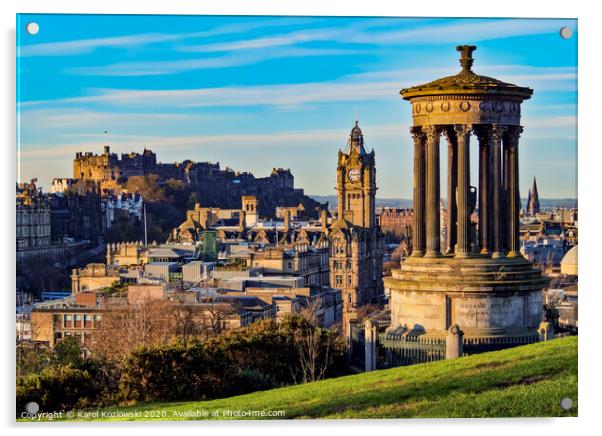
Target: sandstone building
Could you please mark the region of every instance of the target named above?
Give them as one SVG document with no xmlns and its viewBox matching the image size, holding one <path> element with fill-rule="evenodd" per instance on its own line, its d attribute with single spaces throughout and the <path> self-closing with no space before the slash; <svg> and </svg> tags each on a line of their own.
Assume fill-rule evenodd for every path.
<svg viewBox="0 0 602 436">
<path fill-rule="evenodd" d="M 332 287 L 342 290 L 343 306 L 343 330 L 348 331 L 349 321 L 356 319 L 361 306 L 382 302 L 383 296 L 383 236 L 377 223 L 375 210 L 376 180 L 375 156 L 374 149 L 369 153 L 365 150 L 363 134 L 357 122 L 351 131 L 346 150 L 338 153 L 337 181 L 338 219 L 330 228 L 330 282 Z"/>
<path fill-rule="evenodd" d="M 21 183 L 17 185 L 16 194 L 16 223 L 17 253 L 21 252 L 37 250 L 49 248 L 51 244 L 51 236 L 50 205 L 47 198 L 36 186 L 33 180 L 31 183 Z"/>
<path fill-rule="evenodd" d="M 36 180 L 30 182 L 20 183 L 16 185 L 16 258 L 18 267 L 22 266 L 24 262 L 29 261 L 36 262 L 40 261 L 59 260 L 66 256 L 74 253 L 86 244 L 81 241 L 68 241 L 67 237 L 73 235 L 67 232 L 77 228 L 78 221 L 75 217 L 71 227 L 64 227 L 57 219 L 57 211 L 54 207 L 54 197 L 44 193 L 36 185 Z M 68 212 L 62 216 L 67 217 L 71 216 Z"/>
</svg>

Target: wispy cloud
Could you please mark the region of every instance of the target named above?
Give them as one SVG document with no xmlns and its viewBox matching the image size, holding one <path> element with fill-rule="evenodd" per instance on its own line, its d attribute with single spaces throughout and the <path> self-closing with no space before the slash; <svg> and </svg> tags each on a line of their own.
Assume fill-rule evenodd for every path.
<svg viewBox="0 0 602 436">
<path fill-rule="evenodd" d="M 290 32 L 250 38 L 245 38 L 226 42 L 214 43 L 206 43 L 198 45 L 181 45 L 175 48 L 183 52 L 208 53 L 215 52 L 228 52 L 248 50 L 254 50 L 277 47 L 290 46 L 320 41 L 333 43 L 352 42 L 354 35 L 369 35 L 384 26 L 400 25 L 400 20 L 394 18 L 390 19 L 381 18 L 377 19 L 365 19 L 349 22 L 345 25 L 333 26 L 331 22 L 329 26 L 299 30 L 295 30 Z M 414 22 L 411 20 L 404 20 L 404 24 Z"/>
<path fill-rule="evenodd" d="M 125 62 L 112 64 L 107 66 L 77 67 L 64 70 L 69 74 L 82 75 L 107 76 L 145 76 L 166 75 L 197 70 L 233 67 L 255 64 L 259 62 L 273 59 L 320 56 L 333 56 L 355 54 L 361 53 L 356 50 L 349 49 L 288 47 L 280 50 L 260 51 L 243 55 L 236 55 L 230 54 L 213 57 L 197 59 L 186 59 L 170 61 Z"/>
<path fill-rule="evenodd" d="M 70 104 L 92 103 L 125 107 L 135 107 L 139 106 L 181 108 L 204 107 L 227 107 L 264 106 L 295 107 L 310 103 L 373 100 L 378 100 L 386 98 L 398 98 L 395 90 L 400 86 L 397 82 L 343 83 L 329 82 L 315 82 L 300 84 L 218 87 L 214 88 L 167 90 L 129 90 L 101 89 L 93 90 L 94 95 L 42 102 L 25 102 L 20 106 L 25 107 L 47 103 Z"/>
<path fill-rule="evenodd" d="M 198 53 L 235 51 L 246 50 L 253 50 L 293 45 L 301 43 L 320 41 L 336 41 L 336 39 L 343 36 L 347 31 L 347 29 L 328 28 L 320 28 L 318 29 L 297 31 L 285 34 L 249 39 L 237 40 L 229 42 L 218 43 L 197 45 L 179 46 L 177 49 L 184 52 L 193 52 Z"/>
<path fill-rule="evenodd" d="M 173 41 L 178 35 L 155 34 L 142 34 L 136 35 L 86 39 L 69 41 L 45 43 L 26 45 L 20 47 L 17 54 L 22 57 L 35 56 L 63 56 L 78 55 L 90 53 L 101 47 L 107 47 L 116 48 L 137 46 L 160 42 Z"/>
<path fill-rule="evenodd" d="M 310 29 L 269 36 L 218 43 L 197 45 L 185 45 L 176 47 L 179 51 L 190 52 L 214 52 L 251 50 L 287 46 L 316 41 L 389 45 L 424 44 L 446 44 L 470 41 L 483 41 L 495 39 L 551 33 L 557 33 L 561 26 L 568 24 L 566 20 L 493 19 L 487 20 L 460 19 L 452 22 L 437 23 L 417 28 L 390 29 L 383 31 L 378 29 L 380 24 L 378 20 L 373 20 L 338 28 L 337 27 Z"/>
<path fill-rule="evenodd" d="M 325 141 L 332 143 L 343 143 L 349 132 L 347 128 L 338 129 L 296 130 L 250 134 L 246 133 L 234 134 L 170 136 L 150 136 L 125 134 L 111 135 L 110 142 L 112 149 L 117 152 L 129 152 L 133 150 L 138 150 L 144 145 L 158 152 L 168 152 L 190 150 L 202 147 L 222 146 L 226 145 L 247 147 L 252 144 L 259 149 L 272 146 L 280 146 L 285 143 L 321 144 Z M 57 159 L 72 158 L 76 151 L 99 151 L 100 147 L 108 138 L 104 135 L 86 135 L 86 140 L 51 147 L 41 144 L 29 144 L 21 153 L 21 160 Z M 369 133 L 370 138 L 382 137 L 390 135 L 401 136 L 407 131 L 407 125 L 400 123 L 396 124 L 367 125 L 363 126 Z"/>
<path fill-rule="evenodd" d="M 369 42 L 383 44 L 443 44 L 472 42 L 521 36 L 525 36 L 552 33 L 557 33 L 562 26 L 570 24 L 572 20 L 518 19 L 501 19 L 481 20 L 459 19 L 450 23 L 437 24 L 415 28 L 367 34 L 352 35 L 350 41 Z"/>
<path fill-rule="evenodd" d="M 114 151 L 123 153 L 138 150 L 143 146 L 151 147 L 155 151 L 161 153 L 182 152 L 188 150 L 195 151 L 199 148 L 209 148 L 217 146 L 243 147 L 247 148 L 251 146 L 258 150 L 268 147 L 299 143 L 320 147 L 326 144 L 343 144 L 349 133 L 348 127 L 325 129 L 292 130 L 258 133 L 230 133 L 206 135 L 174 135 L 164 136 L 160 135 L 148 136 L 141 134 L 112 134 L 108 137 L 103 134 L 76 134 L 83 140 L 70 143 L 50 146 L 43 144 L 28 144 L 21 152 L 21 160 L 57 159 L 70 159 L 76 151 L 99 151 L 102 144 L 108 141 Z M 384 139 L 400 141 L 400 146 L 408 135 L 409 121 L 395 123 L 381 124 L 362 123 L 362 128 L 369 143 L 377 144 Z M 539 137 L 553 128 L 557 132 L 576 126 L 576 117 L 564 116 L 555 116 L 549 117 L 541 116 L 525 118 L 524 123 L 527 127 L 525 134 L 531 137 Z M 191 158 L 191 155 L 181 155 L 185 158 Z"/>
<path fill-rule="evenodd" d="M 33 107 L 47 104 L 68 105 L 89 103 L 119 107 L 157 107 L 174 108 L 272 106 L 284 108 L 298 107 L 307 104 L 352 101 L 371 101 L 399 99 L 397 91 L 404 87 L 416 85 L 425 81 L 425 77 L 435 79 L 443 70 L 430 67 L 423 69 L 391 70 L 342 76 L 339 80 L 277 85 L 231 86 L 208 88 L 164 90 L 109 89 L 94 89 L 86 96 L 53 100 L 22 102 L 21 108 Z M 482 66 L 478 72 L 500 71 L 499 77 L 510 82 L 532 87 L 537 90 L 576 91 L 576 67 L 548 67 L 512 66 Z M 449 68 L 450 75 L 458 70 Z"/>
<path fill-rule="evenodd" d="M 498 79 L 523 86 L 535 87 L 539 90 L 576 91 L 577 67 L 555 67 L 520 65 L 481 65 L 477 62 L 473 67 L 474 73 L 485 75 L 491 75 Z M 356 74 L 355 78 L 361 80 L 387 80 L 396 79 L 408 81 L 407 77 L 415 85 L 436 78 L 458 73 L 459 68 L 450 66 L 446 68 L 439 67 L 417 68 L 409 68 L 389 70 L 379 70 Z"/>
<path fill-rule="evenodd" d="M 523 123 L 530 129 L 566 128 L 569 127 L 575 128 L 577 125 L 577 116 L 539 116 L 537 117 L 525 117 Z"/>
<path fill-rule="evenodd" d="M 199 45 L 178 45 L 175 50 L 193 53 L 225 53 L 221 56 L 198 59 L 183 59 L 172 61 L 121 62 L 103 66 L 82 67 L 67 69 L 70 74 L 109 76 L 138 76 L 174 74 L 193 70 L 235 67 L 257 63 L 263 60 L 288 57 L 321 56 L 344 54 L 340 49 L 311 49 L 300 45 L 313 42 L 367 44 L 384 46 L 388 45 L 445 44 L 551 33 L 557 32 L 560 27 L 567 24 L 569 20 L 498 19 L 473 21 L 468 19 L 411 28 L 379 30 L 379 20 L 369 20 L 340 27 L 324 27 L 294 31 L 288 33 L 241 39 L 226 42 L 206 43 Z M 162 34 L 139 35 L 31 45 L 22 47 L 21 56 L 42 55 L 68 55 L 88 53 L 99 47 L 123 47 L 160 42 L 187 40 L 231 33 L 244 33 L 257 27 L 269 25 L 275 26 L 276 22 L 264 23 L 242 23 L 237 25 L 223 26 L 208 31 L 168 35 Z"/>
<path fill-rule="evenodd" d="M 221 116 L 214 114 L 174 113 L 130 112 L 100 111 L 83 107 L 57 109 L 53 108 L 35 109 L 23 113 L 21 117 L 21 123 L 25 125 L 54 130 L 69 128 L 92 127 L 105 129 L 120 126 L 130 127 L 153 123 L 152 125 L 196 122 L 203 120 L 213 120 Z M 237 115 L 229 114 L 229 119 Z"/>
<path fill-rule="evenodd" d="M 243 33 L 260 28 L 290 26 L 293 22 L 290 18 L 266 19 L 254 21 L 228 24 L 212 28 L 205 31 L 168 34 L 162 33 L 139 34 L 100 38 L 93 38 L 45 43 L 29 44 L 19 47 L 18 56 L 24 57 L 35 56 L 70 56 L 91 53 L 100 48 L 125 48 L 158 43 L 171 42 L 188 39 L 208 38 L 225 35 Z M 303 24 L 314 20 L 307 18 L 294 19 L 295 24 Z"/>
</svg>

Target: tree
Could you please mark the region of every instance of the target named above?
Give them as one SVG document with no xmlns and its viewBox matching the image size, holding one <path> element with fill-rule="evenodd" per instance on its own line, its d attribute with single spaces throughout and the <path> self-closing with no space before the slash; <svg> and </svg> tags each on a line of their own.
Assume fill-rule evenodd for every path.
<svg viewBox="0 0 602 436">
<path fill-rule="evenodd" d="M 83 351 L 77 339 L 72 336 L 64 338 L 57 343 L 54 348 L 53 359 L 53 363 L 58 366 L 63 365 L 71 365 L 74 367 L 80 367 L 83 361 Z"/>
<path fill-rule="evenodd" d="M 342 348 L 342 341 L 336 333 L 322 328 L 318 325 L 318 312 L 321 305 L 320 299 L 314 299 L 308 306 L 298 313 L 288 315 L 284 322 L 285 326 L 291 329 L 294 346 L 297 352 L 298 361 L 301 374 L 301 380 L 303 383 L 315 381 L 323 379 L 334 364 L 337 354 Z M 294 377 L 296 380 L 296 373 Z"/>
<path fill-rule="evenodd" d="M 206 339 L 217 336 L 224 331 L 224 322 L 234 312 L 234 308 L 215 297 L 208 298 L 199 304 L 187 302 L 183 296 L 174 295 L 173 300 L 158 300 L 148 297 L 127 305 L 111 308 L 103 313 L 102 326 L 99 330 L 94 341 L 90 346 L 91 351 L 112 359 L 120 359 L 128 355 L 137 348 L 142 347 L 160 346 L 169 343 L 175 339 L 186 341 L 196 339 Z M 112 287 L 116 292 L 124 293 L 124 289 L 116 285 Z"/>
<path fill-rule="evenodd" d="M 36 343 L 22 341 L 22 342 L 17 343 L 16 352 L 16 376 L 17 378 L 31 374 L 39 373 L 42 369 L 50 365 L 52 361 L 52 351 L 47 346 Z"/>
<path fill-rule="evenodd" d="M 172 306 L 170 302 L 161 300 L 153 300 L 148 298 L 136 303 L 112 308 L 103 313 L 102 326 L 98 331 L 95 339 L 89 347 L 92 352 L 111 359 L 121 359 L 125 357 L 138 347 L 166 344 L 174 337 L 175 332 Z"/>
<path fill-rule="evenodd" d="M 155 174 L 149 174 L 151 175 L 139 176 L 133 176 L 129 177 L 125 184 L 125 189 L 129 192 L 137 192 L 141 195 L 145 202 L 156 201 L 165 201 L 166 197 L 164 192 L 159 183 L 159 175 Z"/>
</svg>

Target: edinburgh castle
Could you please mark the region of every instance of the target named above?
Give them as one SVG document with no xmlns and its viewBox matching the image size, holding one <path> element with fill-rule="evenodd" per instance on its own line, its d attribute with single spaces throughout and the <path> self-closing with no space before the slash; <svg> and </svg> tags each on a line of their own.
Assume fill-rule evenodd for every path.
<svg viewBox="0 0 602 436">
<path fill-rule="evenodd" d="M 141 154 L 135 152 L 118 155 L 110 151 L 110 147 L 105 145 L 103 154 L 99 155 L 89 152 L 77 152 L 73 162 L 73 180 L 87 180 L 97 182 L 100 186 L 101 192 L 108 193 L 119 191 L 124 183 L 131 177 L 156 175 L 160 184 L 172 180 L 176 180 L 196 191 L 203 205 L 227 208 L 239 208 L 242 195 L 254 195 L 258 198 L 262 215 L 273 216 L 277 207 L 295 207 L 301 204 L 309 218 L 317 218 L 321 209 L 325 206 L 305 195 L 303 189 L 294 189 L 294 177 L 290 169 L 274 168 L 268 177 L 256 178 L 251 172 L 237 172 L 230 168 L 221 169 L 219 163 L 186 161 L 170 163 L 158 162 L 155 153 L 145 148 Z"/>
</svg>

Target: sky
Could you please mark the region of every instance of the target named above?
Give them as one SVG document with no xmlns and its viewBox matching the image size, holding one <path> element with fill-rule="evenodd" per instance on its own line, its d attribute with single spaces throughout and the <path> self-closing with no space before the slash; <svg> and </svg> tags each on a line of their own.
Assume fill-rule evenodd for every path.
<svg viewBox="0 0 602 436">
<path fill-rule="evenodd" d="M 77 151 L 101 153 L 106 144 L 116 153 L 141 152 L 145 146 L 156 152 L 159 162 L 209 161 L 260 177 L 269 175 L 273 167 L 291 168 L 296 186 L 313 195 L 334 195 L 337 150 L 344 147 L 356 118 L 363 131 L 366 148 L 376 150 L 378 198 L 412 198 L 411 107 L 399 94 L 399 90 L 459 72 L 457 44 L 476 44 L 474 72 L 535 89 L 533 97 L 522 105 L 522 123 L 525 127 L 520 146 L 520 188 L 523 199 L 536 176 L 540 198 L 577 198 L 577 20 L 564 19 L 474 19 L 299 17 L 175 16 L 25 14 L 17 16 L 17 96 L 18 176 L 21 182 L 35 177 L 46 190 L 54 177 L 72 177 L 72 159 Z M 471 181 L 477 185 L 476 140 L 471 141 Z M 558 30 L 565 25 L 574 31 L 571 39 L 562 39 Z M 39 24 L 39 34 L 31 35 L 24 31 L 30 21 Z M 441 159 L 444 171 L 446 147 L 442 147 Z"/>
</svg>

